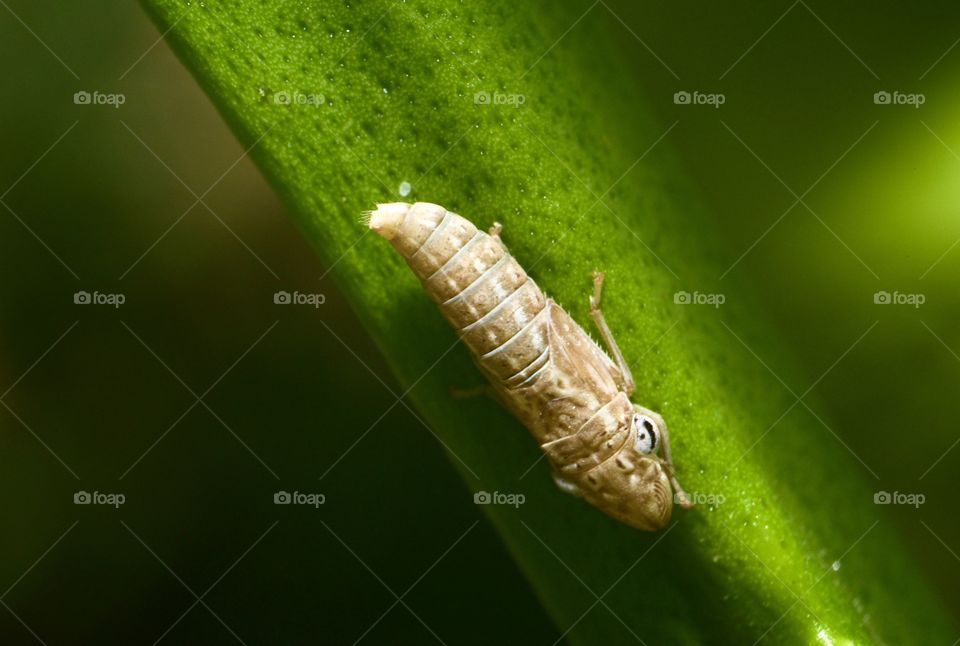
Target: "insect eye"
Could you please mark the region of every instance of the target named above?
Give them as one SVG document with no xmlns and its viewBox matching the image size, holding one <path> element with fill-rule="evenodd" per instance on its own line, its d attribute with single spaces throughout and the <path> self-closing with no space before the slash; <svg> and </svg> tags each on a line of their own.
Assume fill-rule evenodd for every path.
<svg viewBox="0 0 960 646">
<path fill-rule="evenodd" d="M 659 431 L 655 422 L 648 417 L 643 415 L 635 415 L 633 421 L 633 425 L 635 433 L 635 446 L 640 453 L 647 454 L 655 452 L 659 444 Z"/>
</svg>

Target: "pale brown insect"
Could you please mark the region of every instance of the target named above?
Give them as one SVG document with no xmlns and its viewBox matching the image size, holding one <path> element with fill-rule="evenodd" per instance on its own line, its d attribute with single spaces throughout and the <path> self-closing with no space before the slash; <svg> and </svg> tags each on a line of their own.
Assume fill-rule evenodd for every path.
<svg viewBox="0 0 960 646">
<path fill-rule="evenodd" d="M 674 475 L 667 428 L 660 415 L 630 401 L 635 382 L 599 307 L 604 274 L 594 272 L 594 291 L 590 299 L 591 314 L 612 356 L 612 360 L 560 306 L 546 296 L 502 244 L 499 223 L 486 234 L 468 220 L 437 205 L 424 202 L 380 204 L 370 215 L 368 227 L 389 241 L 405 260 L 471 351 L 479 368 L 488 378 L 496 395 L 528 428 L 551 462 L 559 488 L 580 496 L 605 513 L 633 527 L 655 532 L 670 520 L 674 500 L 684 508 L 693 506 Z"/>
</svg>

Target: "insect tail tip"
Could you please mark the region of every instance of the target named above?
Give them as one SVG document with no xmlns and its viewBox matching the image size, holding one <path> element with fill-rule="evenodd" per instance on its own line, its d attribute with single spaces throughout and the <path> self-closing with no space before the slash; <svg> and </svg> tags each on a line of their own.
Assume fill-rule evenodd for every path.
<svg viewBox="0 0 960 646">
<path fill-rule="evenodd" d="M 364 213 L 363 220 L 369 228 L 385 238 L 389 240 L 395 237 L 402 222 L 407 212 L 410 208 L 410 204 L 400 203 L 391 203 L 387 204 L 378 204 L 376 209 Z"/>
</svg>

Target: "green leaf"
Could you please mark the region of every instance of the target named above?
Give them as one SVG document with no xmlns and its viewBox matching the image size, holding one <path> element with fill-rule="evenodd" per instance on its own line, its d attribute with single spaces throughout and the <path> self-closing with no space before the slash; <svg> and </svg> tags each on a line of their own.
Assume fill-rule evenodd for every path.
<svg viewBox="0 0 960 646">
<path fill-rule="evenodd" d="M 755 642 L 822 643 L 913 642 L 920 626 L 930 642 L 948 643 L 954 637 L 943 614 L 873 502 L 868 472 L 764 365 L 762 358 L 777 357 L 777 366 L 791 364 L 743 289 L 721 275 L 716 227 L 669 149 L 670 123 L 659 122 L 632 74 L 621 25 L 608 13 L 577 23 L 589 5 L 541 2 L 464 4 L 452 0 L 348 3 L 144 0 L 148 10 L 275 187 L 322 257 L 472 489 L 525 494 L 524 506 L 484 508 L 563 634 L 576 643 L 602 643 L 637 636 L 649 643 Z M 358 216 L 377 202 L 397 201 L 402 181 L 412 187 L 408 199 L 437 202 L 486 226 L 500 220 L 505 241 L 539 284 L 584 323 L 592 269 L 606 271 L 605 311 L 638 380 L 637 401 L 662 413 L 670 426 L 679 477 L 689 492 L 716 497 L 687 513 L 676 509 L 671 527 L 655 535 L 631 530 L 555 489 L 538 448 L 521 426 L 490 400 L 454 401 L 447 388 L 480 384 L 480 375 L 403 262 L 384 241 L 365 232 Z M 673 294 L 680 291 L 724 294 L 722 308 L 676 305 Z M 468 581 L 451 594 L 471 594 Z"/>
</svg>

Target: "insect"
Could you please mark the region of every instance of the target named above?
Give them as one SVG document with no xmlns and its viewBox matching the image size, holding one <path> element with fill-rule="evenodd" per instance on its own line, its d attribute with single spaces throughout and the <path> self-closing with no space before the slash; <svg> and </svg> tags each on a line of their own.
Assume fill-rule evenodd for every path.
<svg viewBox="0 0 960 646">
<path fill-rule="evenodd" d="M 497 398 L 527 427 L 550 461 L 557 485 L 564 491 L 579 496 L 608 515 L 640 530 L 657 531 L 669 522 L 674 501 L 685 509 L 693 505 L 675 477 L 667 428 L 659 414 L 629 401 L 635 387 L 633 376 L 605 320 L 600 304 L 604 274 L 594 271 L 594 288 L 590 301 L 590 313 L 612 358 L 555 302 L 547 297 L 508 251 L 500 238 L 501 226 L 495 223 L 489 233 L 478 230 L 472 222 L 433 203 L 382 203 L 369 214 L 369 228 L 384 238 L 401 254 L 471 352 L 481 372 L 487 377 Z"/>
</svg>

